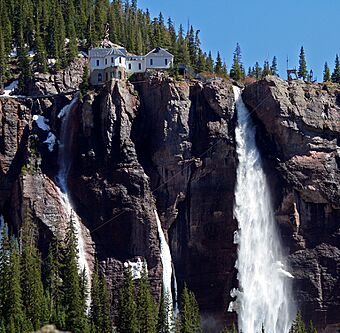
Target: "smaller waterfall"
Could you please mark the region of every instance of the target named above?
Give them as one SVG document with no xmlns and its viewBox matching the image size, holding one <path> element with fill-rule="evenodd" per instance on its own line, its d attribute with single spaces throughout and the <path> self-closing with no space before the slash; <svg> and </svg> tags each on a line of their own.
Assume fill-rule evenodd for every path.
<svg viewBox="0 0 340 333">
<path fill-rule="evenodd" d="M 158 214 L 158 213 L 155 209 L 154 211 L 157 222 L 158 231 L 160 242 L 160 253 L 163 269 L 163 282 L 164 290 L 168 297 L 169 301 L 173 308 L 169 310 L 169 322 L 173 321 L 172 320 L 171 311 L 173 311 L 175 317 L 177 313 L 177 282 L 175 274 L 173 268 L 172 259 L 170 249 L 165 237 Z M 173 298 L 171 285 L 172 275 L 174 278 L 175 300 L 175 304 Z"/>
<path fill-rule="evenodd" d="M 73 140 L 72 131 L 70 128 L 71 111 L 78 101 L 80 94 L 76 94 L 70 103 L 63 108 L 57 116 L 62 119 L 59 148 L 58 161 L 59 168 L 57 176 L 57 182 L 60 189 L 60 196 L 63 202 L 65 210 L 70 220 L 72 221 L 75 228 L 75 233 L 77 238 L 78 252 L 78 260 L 79 270 L 81 271 L 85 270 L 88 281 L 88 291 L 90 291 L 91 281 L 90 269 L 87 261 L 84 240 L 82 233 L 81 223 L 78 216 L 73 209 L 69 198 L 67 181 L 72 161 L 71 155 L 72 153 L 71 148 L 71 144 Z M 88 297 L 87 304 L 89 307 L 90 303 L 90 297 Z"/>
</svg>

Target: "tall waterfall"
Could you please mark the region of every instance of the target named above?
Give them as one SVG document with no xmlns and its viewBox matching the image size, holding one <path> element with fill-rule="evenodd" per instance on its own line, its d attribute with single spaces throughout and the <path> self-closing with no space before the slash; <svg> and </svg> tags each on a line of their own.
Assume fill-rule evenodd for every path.
<svg viewBox="0 0 340 333">
<path fill-rule="evenodd" d="M 168 298 L 169 303 L 173 307 L 168 311 L 169 315 L 169 323 L 172 320 L 171 313 L 173 310 L 174 315 L 177 316 L 177 283 L 175 273 L 172 267 L 172 259 L 170 249 L 164 235 L 158 213 L 155 209 L 154 211 L 157 223 L 158 231 L 160 242 L 160 252 L 161 260 L 163 268 L 163 284 L 164 290 Z M 172 293 L 171 280 L 172 282 L 172 275 L 174 278 L 175 300 L 175 305 L 174 300 Z"/>
<path fill-rule="evenodd" d="M 236 301 L 230 304 L 229 311 L 236 311 L 238 315 L 238 321 L 239 331 L 245 333 L 254 333 L 261 332 L 262 324 L 266 332 L 275 333 L 287 333 L 290 328 L 295 311 L 294 303 L 291 294 L 291 280 L 293 276 L 286 270 L 281 262 L 282 258 L 282 251 L 279 237 L 275 226 L 275 222 L 268 184 L 262 166 L 261 158 L 255 140 L 255 128 L 248 111 L 241 98 L 241 91 L 238 87 L 234 87 L 234 91 L 238 120 L 236 131 L 237 152 L 239 163 L 237 171 L 237 181 L 235 193 L 235 202 L 234 215 L 238 222 L 239 228 L 234 237 L 234 242 L 238 244 L 238 258 L 235 266 L 238 271 L 239 289 L 231 291 L 231 296 L 236 297 Z"/>
<path fill-rule="evenodd" d="M 60 135 L 59 151 L 58 156 L 58 162 L 59 168 L 57 178 L 58 185 L 61 191 L 60 195 L 64 205 L 65 210 L 69 218 L 73 222 L 77 239 L 78 251 L 78 263 L 80 271 L 85 270 L 88 282 L 88 288 L 90 288 L 90 271 L 88 263 L 86 259 L 86 254 L 84 240 L 82 234 L 81 223 L 78 216 L 73 209 L 70 200 L 68 192 L 67 180 L 72 161 L 71 157 L 72 151 L 71 152 L 72 132 L 70 128 L 71 111 L 79 99 L 79 94 L 76 94 L 70 103 L 63 108 L 58 115 L 62 120 Z M 91 299 L 87 299 L 88 306 Z"/>
</svg>

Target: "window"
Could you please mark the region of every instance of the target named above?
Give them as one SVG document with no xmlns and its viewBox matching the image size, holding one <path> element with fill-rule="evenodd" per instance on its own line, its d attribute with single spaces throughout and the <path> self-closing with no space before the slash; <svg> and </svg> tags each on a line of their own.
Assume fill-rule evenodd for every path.
<svg viewBox="0 0 340 333">
<path fill-rule="evenodd" d="M 122 72 L 120 70 L 118 73 L 118 78 L 121 79 L 122 79 Z"/>
<path fill-rule="evenodd" d="M 100 61 L 98 60 L 96 60 L 96 66 L 98 67 L 100 65 Z"/>
<path fill-rule="evenodd" d="M 150 64 L 152 67 L 153 63 L 153 59 L 150 59 Z"/>
<path fill-rule="evenodd" d="M 102 82 L 102 75 L 100 72 L 98 75 L 98 82 Z"/>
<path fill-rule="evenodd" d="M 107 59 L 105 57 L 105 65 L 107 65 Z"/>
<path fill-rule="evenodd" d="M 111 79 L 114 78 L 114 72 L 111 72 Z"/>
<path fill-rule="evenodd" d="M 122 59 L 123 58 L 119 57 L 119 63 L 122 63 Z"/>
<path fill-rule="evenodd" d="M 143 69 L 142 68 L 142 64 L 141 63 L 137 64 L 139 65 L 139 70 Z"/>
<path fill-rule="evenodd" d="M 111 57 L 111 62 L 113 65 L 114 61 L 114 57 Z"/>
<path fill-rule="evenodd" d="M 128 65 L 128 69 L 131 70 L 131 66 L 132 67 L 130 62 Z"/>
<path fill-rule="evenodd" d="M 167 67 L 168 63 L 168 59 L 165 59 L 165 64 Z"/>
<path fill-rule="evenodd" d="M 106 81 L 108 81 L 109 80 L 108 73 L 106 73 Z"/>
</svg>

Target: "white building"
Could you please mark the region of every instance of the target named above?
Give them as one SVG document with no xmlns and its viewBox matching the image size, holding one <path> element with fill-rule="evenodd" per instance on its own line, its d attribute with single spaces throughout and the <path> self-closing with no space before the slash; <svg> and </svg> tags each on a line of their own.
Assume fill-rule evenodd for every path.
<svg viewBox="0 0 340 333">
<path fill-rule="evenodd" d="M 147 55 L 143 56 L 128 54 L 125 48 L 111 43 L 108 47 L 93 48 L 89 50 L 90 76 L 91 85 L 97 85 L 102 84 L 112 79 L 126 79 L 127 74 L 142 73 L 149 69 L 170 69 L 173 65 L 174 56 L 165 49 L 158 47 L 149 52 Z"/>
</svg>

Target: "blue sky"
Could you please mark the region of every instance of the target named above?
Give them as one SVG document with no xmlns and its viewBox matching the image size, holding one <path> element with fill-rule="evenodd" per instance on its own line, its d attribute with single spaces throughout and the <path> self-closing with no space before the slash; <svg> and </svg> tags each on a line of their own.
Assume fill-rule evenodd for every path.
<svg viewBox="0 0 340 333">
<path fill-rule="evenodd" d="M 215 56 L 219 49 L 229 68 L 232 61 L 232 56 L 236 43 L 240 42 L 245 67 L 253 66 L 256 60 L 262 65 L 265 59 L 271 61 L 274 54 L 278 59 L 280 74 L 285 77 L 287 55 L 291 69 L 297 67 L 300 48 L 303 44 L 305 50 L 308 68 L 312 68 L 318 80 L 322 80 L 324 62 L 327 61 L 333 71 L 335 54 L 340 52 L 340 0 L 225 0 L 138 0 L 139 7 L 144 9 L 148 8 L 153 16 L 158 16 L 160 10 L 166 18 L 170 16 L 175 21 L 177 29 L 181 22 L 186 28 L 188 22 L 201 31 L 200 35 L 203 49 L 207 51 L 211 50 Z"/>
</svg>

